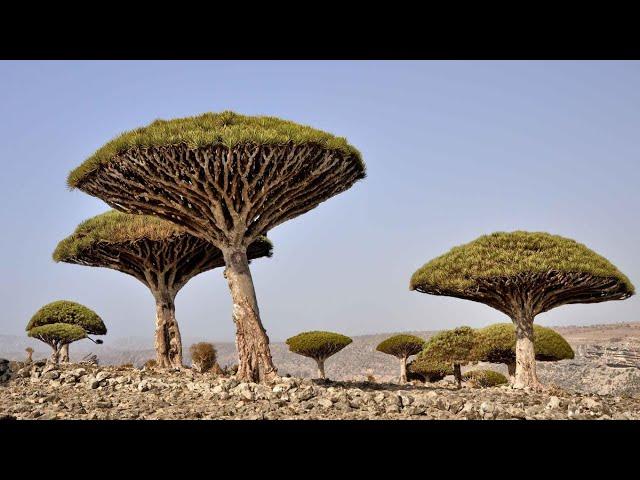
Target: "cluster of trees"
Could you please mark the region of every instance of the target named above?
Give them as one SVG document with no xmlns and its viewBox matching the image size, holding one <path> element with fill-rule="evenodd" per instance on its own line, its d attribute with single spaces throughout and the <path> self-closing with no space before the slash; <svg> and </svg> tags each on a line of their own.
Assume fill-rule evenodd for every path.
<svg viewBox="0 0 640 480">
<path fill-rule="evenodd" d="M 249 264 L 252 259 L 271 256 L 272 246 L 265 236 L 269 230 L 314 208 L 322 202 L 346 190 L 365 176 L 365 165 L 359 152 L 344 139 L 316 129 L 273 117 L 240 115 L 229 111 L 164 121 L 158 120 L 145 127 L 124 133 L 108 142 L 68 175 L 68 185 L 100 198 L 116 210 L 84 221 L 70 237 L 60 242 L 53 256 L 56 261 L 111 268 L 133 276 L 150 288 L 156 302 L 156 364 L 163 368 L 180 368 L 182 364 L 182 344 L 175 312 L 175 296 L 191 277 L 222 265 L 232 298 L 239 361 L 238 376 L 247 381 L 268 380 L 276 374 L 269 347 L 269 339 L 262 324 Z"/>
<path fill-rule="evenodd" d="M 156 300 L 155 342 L 158 366 L 165 368 L 182 367 L 182 344 L 175 312 L 175 296 L 192 276 L 223 265 L 232 301 L 239 363 L 237 376 L 243 381 L 267 381 L 276 374 L 249 266 L 251 259 L 272 256 L 272 247 L 266 236 L 272 228 L 307 212 L 366 177 L 365 166 L 360 153 L 342 137 L 277 118 L 223 112 L 156 122 L 122 134 L 105 144 L 68 175 L 67 185 L 99 198 L 115 210 L 82 222 L 71 236 L 59 243 L 53 256 L 56 261 L 111 268 L 133 276 L 145 284 Z M 575 241 L 550 234 L 523 231 L 485 235 L 428 262 L 411 276 L 410 289 L 434 295 L 445 295 L 484 303 L 509 316 L 515 326 L 515 387 L 539 387 L 535 369 L 534 317 L 559 305 L 624 299 L 634 294 L 633 284 L 609 261 Z M 391 344 L 382 347 L 400 360 L 402 370 L 406 368 L 407 352 Z M 73 338 L 81 333 L 50 327 L 47 338 Z M 463 340 L 451 346 L 463 354 L 465 347 Z"/>
<path fill-rule="evenodd" d="M 516 327 L 512 324 L 502 323 L 476 330 L 466 326 L 440 332 L 429 339 L 417 356 L 408 366 L 410 377 L 430 382 L 437 381 L 448 375 L 453 375 L 459 388 L 464 378 L 461 371 L 461 366 L 483 362 L 505 364 L 508 369 L 510 383 L 515 384 L 517 345 Z M 535 361 L 557 361 L 574 358 L 574 352 L 566 340 L 557 332 L 549 328 L 535 325 L 533 338 Z M 469 373 L 468 378 L 473 378 L 480 374 Z M 496 377 L 491 373 L 484 372 L 484 376 Z"/>
</svg>

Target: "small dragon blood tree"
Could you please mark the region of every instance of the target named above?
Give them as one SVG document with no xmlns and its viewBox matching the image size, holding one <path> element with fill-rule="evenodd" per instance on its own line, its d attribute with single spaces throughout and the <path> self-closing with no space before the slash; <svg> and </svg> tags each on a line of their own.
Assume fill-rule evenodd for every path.
<svg viewBox="0 0 640 480">
<path fill-rule="evenodd" d="M 280 224 L 307 212 L 329 198 L 346 190 L 365 175 L 365 166 L 358 151 L 344 139 L 316 129 L 273 117 L 245 116 L 230 111 L 170 120 L 158 120 L 145 127 L 124 133 L 106 144 L 68 175 L 68 185 L 102 199 L 115 209 L 130 213 L 155 215 L 182 226 L 187 232 L 210 242 L 222 251 L 226 267 L 225 274 L 231 292 L 239 361 L 238 377 L 244 381 L 269 380 L 277 376 L 269 348 L 269 340 L 261 321 L 254 285 L 248 263 L 247 248 L 259 237 Z"/>
<path fill-rule="evenodd" d="M 407 377 L 409 381 L 416 380 L 421 380 L 424 382 L 436 382 L 442 379 L 448 375 L 453 375 L 453 368 L 450 363 L 426 357 L 419 354 L 416 358 L 407 364 Z"/>
<path fill-rule="evenodd" d="M 396 357 L 400 362 L 400 383 L 407 383 L 407 360 L 410 356 L 418 354 L 422 349 L 425 343 L 425 341 L 421 338 L 413 335 L 399 334 L 389 338 L 380 343 L 376 348 L 376 350 Z"/>
<path fill-rule="evenodd" d="M 182 287 L 192 278 L 198 274 L 224 265 L 222 253 L 218 248 L 205 240 L 187 233 L 183 227 L 153 216 L 128 214 L 116 211 L 109 211 L 85 221 L 78 226 L 74 233 L 59 243 L 53 254 L 54 261 L 90 266 L 110 268 L 133 276 L 149 288 L 156 302 L 156 321 L 155 344 L 158 368 L 181 368 L 183 359 L 182 342 L 175 314 L 175 297 Z M 248 247 L 248 259 L 271 256 L 272 246 L 267 237 L 259 237 Z"/>
<path fill-rule="evenodd" d="M 286 340 L 288 346 L 290 351 L 316 360 L 319 378 L 325 379 L 324 363 L 326 359 L 340 351 L 352 342 L 351 338 L 337 333 L 321 331 L 310 331 L 301 333 Z"/>
<path fill-rule="evenodd" d="M 514 325 L 507 323 L 499 323 L 477 330 L 478 338 L 479 361 L 494 363 L 502 363 L 507 365 L 509 374 L 513 383 L 516 369 L 516 334 Z M 568 342 L 558 333 L 550 328 L 534 325 L 534 343 L 535 361 L 558 361 L 566 359 L 573 359 L 575 354 Z"/>
<path fill-rule="evenodd" d="M 450 330 L 440 332 L 428 339 L 422 350 L 416 359 L 416 367 L 423 362 L 427 364 L 447 364 L 452 366 L 453 372 L 458 388 L 461 388 L 462 380 L 461 365 L 476 361 L 477 350 L 476 348 L 477 336 L 475 330 L 467 326 L 463 326 Z"/>
<path fill-rule="evenodd" d="M 516 367 L 514 388 L 542 389 L 536 374 L 533 323 L 536 315 L 562 305 L 576 303 L 592 303 L 625 299 L 634 294 L 634 288 L 629 279 L 607 260 L 576 241 L 547 233 L 517 231 L 512 233 L 499 232 L 481 237 L 467 244 L 453 248 L 447 253 L 429 262 L 415 272 L 410 280 L 410 289 L 429 294 L 455 297 L 483 303 L 502 312 L 510 317 L 515 326 L 516 336 Z"/>
<path fill-rule="evenodd" d="M 55 363 L 60 362 L 62 350 L 71 343 L 86 338 L 98 343 L 103 343 L 99 340 L 95 341 L 87 335 L 106 335 L 107 330 L 101 318 L 92 310 L 75 302 L 62 300 L 53 302 L 42 307 L 33 315 L 26 328 L 29 337 L 38 339 L 51 346 L 53 350 L 51 361 Z M 68 351 L 66 362 L 68 360 Z"/>
</svg>

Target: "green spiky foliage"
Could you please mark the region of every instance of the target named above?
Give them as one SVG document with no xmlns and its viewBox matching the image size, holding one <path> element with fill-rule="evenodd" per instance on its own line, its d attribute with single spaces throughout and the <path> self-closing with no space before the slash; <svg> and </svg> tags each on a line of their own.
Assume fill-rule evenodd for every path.
<svg viewBox="0 0 640 480">
<path fill-rule="evenodd" d="M 48 344 L 54 343 L 67 344 L 83 339 L 87 337 L 87 333 L 81 326 L 72 324 L 62 323 L 53 323 L 34 327 L 28 331 L 28 336 L 34 338 L 38 339 Z"/>
<path fill-rule="evenodd" d="M 490 370 L 474 370 L 464 373 L 463 378 L 465 381 L 469 381 L 479 387 L 486 388 L 507 384 L 508 382 L 507 378 L 501 373 Z"/>
<path fill-rule="evenodd" d="M 515 231 L 515 232 L 498 232 L 480 237 L 472 242 L 453 248 L 447 253 L 432 260 L 421 267 L 411 276 L 410 289 L 427 293 L 453 296 L 471 294 L 483 285 L 485 280 L 505 279 L 519 277 L 525 274 L 546 274 L 553 272 L 564 274 L 581 274 L 603 279 L 610 279 L 613 286 L 612 290 L 605 293 L 626 297 L 634 294 L 634 288 L 628 278 L 606 259 L 574 240 L 542 232 Z M 584 298 L 576 298 L 576 300 L 588 300 Z"/>
<path fill-rule="evenodd" d="M 301 333 L 286 340 L 288 346 L 290 351 L 305 356 L 315 359 L 326 359 L 333 355 L 352 343 L 352 339 L 346 336 L 337 333 L 322 331 L 310 331 Z"/>
<path fill-rule="evenodd" d="M 107 329 L 102 320 L 94 311 L 78 303 L 65 300 L 60 300 L 48 304 L 40 308 L 33 316 L 25 329 L 29 331 L 37 327 L 54 324 L 65 324 L 76 325 L 82 328 L 87 334 L 96 335 L 103 335 L 107 333 Z"/>
<path fill-rule="evenodd" d="M 399 334 L 400 335 L 395 335 L 381 342 L 376 348 L 376 350 L 399 358 L 418 354 L 422 349 L 425 343 L 424 339 L 413 335 Z"/>
<path fill-rule="evenodd" d="M 74 189 L 86 175 L 95 170 L 102 164 L 109 162 L 113 157 L 124 152 L 133 147 L 152 147 L 184 144 L 193 148 L 219 144 L 231 148 L 241 144 L 273 145 L 311 143 L 327 149 L 338 150 L 358 159 L 364 169 L 359 151 L 349 144 L 346 139 L 311 127 L 274 117 L 242 115 L 229 111 L 218 113 L 206 113 L 196 116 L 167 120 L 158 119 L 147 126 L 122 133 L 100 148 L 83 163 L 69 174 L 68 185 Z"/>
<path fill-rule="evenodd" d="M 184 227 L 151 215 L 137 215 L 111 210 L 82 222 L 71 235 L 59 242 L 52 255 L 54 261 L 110 268 L 115 269 L 134 276 L 149 286 L 149 278 L 145 270 L 164 274 L 164 278 L 172 281 L 166 286 L 176 291 L 195 275 L 211 269 L 224 266 L 224 259 L 221 251 L 213 245 L 188 233 Z M 259 236 L 247 249 L 248 260 L 264 257 L 271 257 L 273 252 L 273 243 L 265 236 Z"/>
<path fill-rule="evenodd" d="M 470 327 L 464 326 L 453 329 L 440 332 L 432 337 L 426 342 L 422 351 L 415 360 L 421 361 L 441 363 L 445 363 L 452 366 L 454 376 L 458 385 L 461 386 L 462 376 L 460 366 L 468 363 L 477 361 L 477 348 L 476 346 L 477 338 L 475 330 Z"/>
<path fill-rule="evenodd" d="M 390 337 L 379 344 L 376 349 L 381 352 L 397 357 L 400 361 L 400 383 L 404 383 L 408 380 L 407 369 L 407 361 L 408 357 L 419 353 L 422 349 L 425 343 L 423 339 L 412 335 L 401 334 Z"/>
<path fill-rule="evenodd" d="M 463 365 L 477 360 L 475 350 L 477 338 L 475 330 L 467 326 L 463 326 L 450 330 L 441 331 L 427 340 L 419 357 L 425 357 L 452 364 L 458 364 Z"/>
<path fill-rule="evenodd" d="M 516 336 L 514 324 L 500 323 L 477 330 L 478 340 L 477 344 L 479 361 L 494 363 L 515 364 L 516 358 Z M 573 359 L 575 355 L 571 346 L 560 334 L 550 328 L 534 325 L 534 343 L 535 359 L 539 361 L 557 361 L 567 359 Z"/>
<path fill-rule="evenodd" d="M 425 382 L 435 382 L 443 379 L 445 376 L 454 374 L 454 370 L 452 364 L 448 362 L 439 361 L 425 356 L 419 356 L 407 365 L 408 379 L 412 380 L 417 378 Z"/>
</svg>

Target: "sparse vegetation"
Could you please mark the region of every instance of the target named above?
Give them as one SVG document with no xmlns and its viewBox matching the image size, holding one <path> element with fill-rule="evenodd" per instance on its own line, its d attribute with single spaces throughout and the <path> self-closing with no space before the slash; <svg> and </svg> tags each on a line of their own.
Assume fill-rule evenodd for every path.
<svg viewBox="0 0 640 480">
<path fill-rule="evenodd" d="M 410 289 L 429 294 L 450 296 L 483 303 L 508 315 L 516 327 L 516 370 L 514 387 L 541 389 L 536 372 L 535 363 L 533 322 L 536 315 L 564 304 L 579 303 L 591 303 L 626 299 L 635 293 L 634 288 L 628 278 L 606 259 L 576 241 L 547 233 L 517 231 L 512 233 L 499 232 L 483 236 L 467 244 L 453 248 L 447 253 L 428 262 L 414 273 L 410 282 Z"/>
<path fill-rule="evenodd" d="M 27 354 L 26 363 L 32 363 L 33 360 L 32 357 L 34 351 L 33 348 L 29 347 L 28 346 L 25 350 L 25 351 Z"/>
<path fill-rule="evenodd" d="M 425 343 L 424 339 L 411 335 L 401 334 L 390 337 L 379 344 L 376 349 L 381 352 L 394 356 L 400 360 L 400 375 L 399 379 L 400 383 L 407 383 L 407 360 L 410 356 L 418 354 L 422 349 Z"/>
<path fill-rule="evenodd" d="M 289 350 L 293 352 L 316 360 L 318 371 L 318 377 L 322 379 L 326 379 L 324 365 L 325 360 L 341 350 L 351 343 L 353 339 L 337 333 L 321 331 L 310 331 L 301 333 L 286 340 L 286 344 L 289 346 Z"/>
<path fill-rule="evenodd" d="M 213 344 L 205 342 L 202 342 L 191 345 L 190 350 L 193 368 L 200 373 L 204 373 L 213 369 L 217 363 L 217 351 Z"/>
<path fill-rule="evenodd" d="M 492 370 L 475 370 L 464 373 L 463 377 L 464 380 L 469 382 L 476 386 L 483 388 L 492 387 L 507 384 L 508 382 L 507 378 L 500 373 Z"/>
<path fill-rule="evenodd" d="M 143 363 L 143 367 L 147 369 L 155 369 L 157 366 L 157 361 L 154 359 L 149 359 Z"/>
</svg>

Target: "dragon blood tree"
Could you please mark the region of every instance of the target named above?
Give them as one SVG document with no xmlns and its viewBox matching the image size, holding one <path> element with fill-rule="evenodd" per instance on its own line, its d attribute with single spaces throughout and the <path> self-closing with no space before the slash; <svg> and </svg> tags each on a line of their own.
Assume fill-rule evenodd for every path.
<svg viewBox="0 0 640 480">
<path fill-rule="evenodd" d="M 397 357 L 400 361 L 400 383 L 407 383 L 407 360 L 410 356 L 418 354 L 422 349 L 425 343 L 425 342 L 422 338 L 412 335 L 400 334 L 391 337 L 381 342 L 376 348 L 376 350 Z"/>
<path fill-rule="evenodd" d="M 103 335 L 108 332 L 102 320 L 93 310 L 75 302 L 62 300 L 53 302 L 42 307 L 35 313 L 28 323 L 26 329 L 28 336 L 38 339 L 51 346 L 53 350 L 51 360 L 55 363 L 59 362 L 63 353 L 63 349 L 66 349 L 66 358 L 61 359 L 68 362 L 68 344 L 86 338 L 90 339 L 95 343 L 102 343 L 102 340 L 93 340 L 87 335 Z"/>
<path fill-rule="evenodd" d="M 74 233 L 59 243 L 53 254 L 54 261 L 90 266 L 110 268 L 133 276 L 149 288 L 156 302 L 156 321 L 155 344 L 158 368 L 181 368 L 183 358 L 181 337 L 175 314 L 175 297 L 182 287 L 195 275 L 224 265 L 222 253 L 218 248 L 205 240 L 187 233 L 183 227 L 153 216 L 128 214 L 116 211 L 109 211 L 85 221 L 78 226 Z M 266 237 L 260 236 L 249 246 L 247 256 L 251 259 L 271 255 L 272 245 Z"/>
<path fill-rule="evenodd" d="M 321 331 L 310 331 L 301 333 L 286 340 L 286 344 L 288 345 L 291 352 L 314 359 L 317 364 L 318 374 L 319 378 L 326 379 L 324 365 L 325 360 L 340 351 L 351 343 L 353 339 L 337 333 Z"/>
<path fill-rule="evenodd" d="M 562 305 L 576 303 L 592 303 L 625 299 L 634 294 L 634 288 L 629 279 L 607 260 L 581 244 L 569 239 L 547 233 L 517 231 L 512 233 L 500 232 L 483 236 L 467 244 L 453 248 L 447 253 L 429 262 L 415 272 L 410 280 L 410 289 L 424 293 L 456 297 L 483 303 L 502 312 L 510 317 L 515 326 L 516 336 L 516 367 L 514 388 L 542 388 L 536 376 L 533 321 L 536 315 Z"/>
<path fill-rule="evenodd" d="M 509 375 L 514 382 L 516 367 L 516 336 L 514 324 L 501 323 L 488 326 L 477 331 L 478 339 L 479 361 L 494 363 L 501 363 L 507 365 Z M 536 361 L 558 361 L 566 359 L 573 359 L 575 354 L 568 342 L 558 333 L 551 329 L 534 324 L 533 330 L 534 334 L 534 349 Z"/>
<path fill-rule="evenodd" d="M 414 371 L 418 371 L 416 368 L 423 362 L 426 364 L 447 364 L 453 366 L 453 374 L 457 384 L 458 388 L 461 388 L 462 380 L 461 366 L 471 362 L 477 361 L 477 351 L 476 347 L 477 337 L 475 330 L 470 327 L 463 326 L 454 329 L 440 332 L 430 338 L 425 344 L 423 349 L 417 357 L 415 364 Z"/>
<path fill-rule="evenodd" d="M 269 339 L 262 325 L 247 256 L 247 246 L 274 227 L 307 212 L 329 198 L 348 189 L 357 181 L 365 177 L 365 166 L 358 151 L 344 139 L 309 127 L 272 117 L 258 117 L 222 112 L 166 121 L 158 120 L 145 127 L 124 133 L 106 144 L 68 175 L 68 185 L 100 198 L 115 209 L 130 213 L 155 215 L 179 225 L 191 234 L 208 241 L 221 250 L 226 265 L 225 274 L 231 292 L 239 361 L 238 376 L 244 380 L 268 380 L 277 374 L 269 348 Z"/>
</svg>

